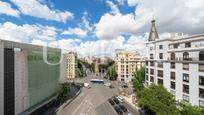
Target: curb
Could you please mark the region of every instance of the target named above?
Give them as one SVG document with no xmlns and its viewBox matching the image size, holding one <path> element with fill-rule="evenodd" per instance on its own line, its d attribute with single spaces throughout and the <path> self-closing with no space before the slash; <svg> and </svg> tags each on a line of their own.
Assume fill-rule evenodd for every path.
<svg viewBox="0 0 204 115">
<path fill-rule="evenodd" d="M 81 92 L 81 89 L 80 89 L 75 96 L 68 100 L 59 107 L 55 112 L 56 114 L 61 112 L 62 108 L 63 109 L 71 103 Z"/>
</svg>

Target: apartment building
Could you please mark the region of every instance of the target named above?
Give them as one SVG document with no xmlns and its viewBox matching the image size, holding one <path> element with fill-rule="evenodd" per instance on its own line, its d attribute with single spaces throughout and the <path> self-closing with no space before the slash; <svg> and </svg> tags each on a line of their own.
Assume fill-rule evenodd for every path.
<svg viewBox="0 0 204 115">
<path fill-rule="evenodd" d="M 20 43 L 2 40 L 0 40 L 0 115 L 6 115 L 29 114 L 41 107 L 51 102 L 57 98 L 57 94 L 60 88 L 59 82 L 60 70 L 59 64 L 53 65 L 47 64 L 43 57 L 43 47 L 34 45 Z M 59 62 L 61 50 L 54 48 L 47 48 L 47 61 L 54 64 Z"/>
<path fill-rule="evenodd" d="M 73 80 L 75 78 L 76 78 L 77 73 L 76 75 L 77 67 L 77 54 L 74 52 L 69 52 L 67 55 L 67 63 L 66 61 L 67 65 L 67 77 L 69 80 Z"/>
<path fill-rule="evenodd" d="M 116 70 L 118 75 L 118 80 L 124 82 L 126 82 L 127 83 L 132 81 L 133 77 L 133 73 L 139 69 L 146 64 L 145 63 L 145 62 L 143 58 L 140 54 L 136 52 L 132 52 L 124 50 L 117 50 L 116 53 L 116 57 L 115 61 L 116 65 L 114 66 L 116 66 Z"/>
<path fill-rule="evenodd" d="M 204 106 L 204 35 L 187 36 L 179 35 L 174 36 L 169 38 L 160 39 L 156 29 L 155 20 L 152 20 L 152 23 L 149 38 L 147 43 L 148 53 L 146 64 L 146 84 L 153 84 L 151 83 L 163 85 L 166 89 L 174 95 L 178 101 L 184 100 L 189 102 L 193 105 L 197 105 Z"/>
</svg>

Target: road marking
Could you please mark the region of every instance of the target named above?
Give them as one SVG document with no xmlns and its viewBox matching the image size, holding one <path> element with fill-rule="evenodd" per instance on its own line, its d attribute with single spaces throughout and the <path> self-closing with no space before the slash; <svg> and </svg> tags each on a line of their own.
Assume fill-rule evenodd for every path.
<svg viewBox="0 0 204 115">
<path fill-rule="evenodd" d="M 90 101 L 92 99 L 94 95 L 88 96 L 90 95 L 87 95 L 82 102 L 82 104 L 81 102 L 79 106 L 78 104 L 78 106 L 74 111 L 72 114 L 73 115 L 75 115 L 77 111 L 81 108 L 83 109 L 85 108 L 80 107 L 83 105 L 88 103 L 89 101 L 88 102 L 88 98 Z M 89 99 L 89 98 L 90 98 L 91 99 Z M 93 103 L 91 103 L 91 104 L 92 104 Z M 90 104 L 90 103 L 89 103 L 89 104 Z"/>
</svg>

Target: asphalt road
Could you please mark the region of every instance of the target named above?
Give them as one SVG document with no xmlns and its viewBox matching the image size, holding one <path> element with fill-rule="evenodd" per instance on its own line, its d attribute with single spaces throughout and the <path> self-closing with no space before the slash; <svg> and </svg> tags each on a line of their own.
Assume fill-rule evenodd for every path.
<svg viewBox="0 0 204 115">
<path fill-rule="evenodd" d="M 107 99 L 113 96 L 118 94 L 118 92 L 117 88 L 113 88 L 111 90 L 110 88 L 103 85 L 97 84 L 91 84 L 90 81 L 90 79 L 96 78 L 103 79 L 101 78 L 91 76 L 93 77 L 86 77 L 81 79 L 77 79 L 76 83 L 77 82 L 86 82 L 90 83 L 91 86 L 91 88 L 90 89 L 84 88 L 82 88 L 82 90 L 78 97 L 67 106 L 58 113 L 58 115 L 117 115 L 117 114 L 113 108 L 107 101 Z M 127 106 L 128 110 L 130 106 L 128 104 Z M 133 110 L 135 111 L 134 108 Z M 137 115 L 136 113 L 135 115 Z"/>
</svg>

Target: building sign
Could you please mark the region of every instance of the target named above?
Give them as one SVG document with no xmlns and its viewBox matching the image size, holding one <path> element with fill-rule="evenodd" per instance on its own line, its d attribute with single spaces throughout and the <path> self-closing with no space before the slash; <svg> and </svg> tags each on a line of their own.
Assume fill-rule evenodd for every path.
<svg viewBox="0 0 204 115">
<path fill-rule="evenodd" d="M 132 95 L 132 104 L 136 104 L 136 96 L 134 95 Z"/>
</svg>

